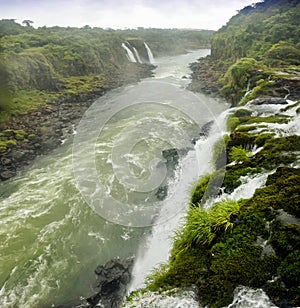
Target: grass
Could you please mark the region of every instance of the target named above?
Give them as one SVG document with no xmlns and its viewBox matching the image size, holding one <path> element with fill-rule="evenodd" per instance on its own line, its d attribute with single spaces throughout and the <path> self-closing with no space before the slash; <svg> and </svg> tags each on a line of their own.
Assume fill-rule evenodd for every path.
<svg viewBox="0 0 300 308">
<path fill-rule="evenodd" d="M 191 248 L 196 245 L 205 246 L 210 246 L 220 233 L 225 232 L 229 232 L 233 229 L 233 224 L 231 220 L 231 217 L 239 212 L 240 206 L 238 202 L 230 200 L 222 200 L 209 209 L 205 209 L 204 207 L 191 207 L 189 208 L 186 220 L 185 228 L 177 234 L 175 240 L 177 248 L 180 251 Z"/>
</svg>

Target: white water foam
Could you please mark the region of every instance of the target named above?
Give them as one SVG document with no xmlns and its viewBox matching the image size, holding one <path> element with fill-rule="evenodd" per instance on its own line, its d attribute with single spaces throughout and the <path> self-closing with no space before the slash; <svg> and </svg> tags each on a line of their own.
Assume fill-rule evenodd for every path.
<svg viewBox="0 0 300 308">
<path fill-rule="evenodd" d="M 241 286 L 240 286 L 235 289 L 234 294 L 234 298 L 233 302 L 226 308 L 275 308 L 278 306 L 276 306 L 271 302 L 269 298 L 262 289 L 252 289 L 247 287 Z"/>
<path fill-rule="evenodd" d="M 125 308 L 171 308 L 169 307 L 178 308 L 199 308 L 199 306 L 195 292 L 191 291 L 184 291 L 174 289 L 176 290 L 172 290 L 160 293 L 153 292 L 139 293 L 133 297 L 131 301 L 126 303 L 121 307 Z"/>
</svg>

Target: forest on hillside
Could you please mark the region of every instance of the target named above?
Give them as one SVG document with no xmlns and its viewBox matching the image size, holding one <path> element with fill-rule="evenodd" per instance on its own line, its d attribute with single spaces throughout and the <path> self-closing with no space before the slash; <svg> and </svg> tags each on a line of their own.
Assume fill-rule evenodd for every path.
<svg viewBox="0 0 300 308">
<path fill-rule="evenodd" d="M 9 20 L 0 20 L 0 39 L 1 95 L 0 105 L 2 121 L 15 114 L 36 108 L 62 95 L 67 96 L 90 92 L 98 88 L 107 89 L 135 79 L 134 75 L 146 68 L 138 64 L 129 63 L 122 45 L 127 39 L 137 39 L 148 42 L 155 55 L 183 53 L 189 49 L 193 49 L 208 45 L 213 31 L 194 31 L 171 29 L 148 29 L 140 28 L 136 30 L 119 30 L 96 28 L 92 28 L 88 25 L 81 28 L 64 27 L 42 27 L 35 29 L 32 25 L 33 21 L 25 20 L 23 25 L 16 23 L 13 19 Z"/>
<path fill-rule="evenodd" d="M 299 93 L 300 37 L 300 3 L 296 0 L 267 0 L 243 8 L 239 13 L 231 18 L 228 23 L 213 35 L 211 41 L 211 56 L 207 59 L 191 65 L 197 79 L 204 81 L 202 88 L 205 92 L 206 84 L 218 85 L 221 94 L 235 107 L 243 97 L 243 103 L 262 95 L 285 96 L 296 97 Z"/>
</svg>

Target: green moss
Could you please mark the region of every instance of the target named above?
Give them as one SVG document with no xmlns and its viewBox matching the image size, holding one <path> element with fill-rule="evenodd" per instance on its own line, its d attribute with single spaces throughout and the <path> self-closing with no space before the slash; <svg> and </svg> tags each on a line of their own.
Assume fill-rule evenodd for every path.
<svg viewBox="0 0 300 308">
<path fill-rule="evenodd" d="M 236 110 L 232 115 L 232 117 L 237 117 L 239 118 L 244 117 L 248 116 L 247 117 L 251 116 L 252 112 L 251 110 L 242 108 L 240 108 Z"/>
<path fill-rule="evenodd" d="M 249 162 L 250 160 L 248 156 L 247 151 L 240 146 L 238 147 L 233 147 L 231 148 L 230 157 L 230 161 L 234 161 L 239 163 L 240 162 Z"/>
<path fill-rule="evenodd" d="M 241 123 L 245 124 L 246 125 L 252 124 L 267 123 L 276 123 L 283 124 L 288 123 L 291 118 L 290 116 L 282 115 L 275 115 L 277 116 L 259 117 L 244 117 L 240 119 Z"/>
<path fill-rule="evenodd" d="M 240 119 L 238 117 L 230 116 L 229 116 L 226 122 L 226 125 L 227 131 L 233 131 L 240 123 Z"/>
<path fill-rule="evenodd" d="M 278 138 L 275 138 L 267 140 L 264 145 L 262 150 L 256 154 L 251 161 L 252 166 L 258 166 L 263 167 L 270 170 L 271 169 L 282 164 L 287 165 L 293 163 L 297 158 L 297 152 L 300 151 L 300 136 L 294 135 L 290 136 Z"/>
<path fill-rule="evenodd" d="M 154 271 L 153 274 L 148 276 L 147 281 L 147 289 L 154 291 L 160 291 L 174 288 L 175 287 L 185 287 L 190 286 L 196 283 L 201 276 L 205 274 L 206 270 L 205 268 L 205 264 L 207 257 L 207 252 L 201 250 L 197 248 L 192 248 L 179 252 L 177 250 L 176 255 L 174 248 L 170 259 L 171 261 L 166 265 L 162 266 Z"/>
<path fill-rule="evenodd" d="M 246 132 L 242 132 L 238 130 L 236 130 L 232 132 L 230 136 L 230 140 L 228 143 L 228 150 L 229 150 L 233 147 L 237 147 L 241 146 L 244 148 L 252 148 L 254 145 L 255 136 Z"/>
<path fill-rule="evenodd" d="M 0 140 L 0 151 L 2 151 L 2 152 L 8 149 L 9 148 L 17 145 L 17 141 L 15 140 L 7 139 L 9 140 Z"/>
<path fill-rule="evenodd" d="M 289 110 L 298 106 L 300 106 L 300 101 L 299 101 L 294 104 L 288 105 L 288 106 L 283 108 L 279 111 L 284 112 L 285 112 Z"/>
<path fill-rule="evenodd" d="M 231 166 L 227 166 L 225 175 L 224 180 L 222 186 L 224 188 L 225 192 L 229 193 L 233 192 L 235 188 L 236 188 L 242 184 L 241 179 L 242 176 L 247 176 L 261 172 L 261 168 L 257 167 L 253 168 L 249 166 L 248 167 L 243 165 L 235 165 Z"/>
<path fill-rule="evenodd" d="M 190 202 L 191 205 L 198 205 L 200 204 L 204 194 L 206 190 L 210 179 L 210 175 L 204 175 L 206 176 L 202 176 L 194 186 L 192 190 Z"/>
<path fill-rule="evenodd" d="M 279 267 L 277 272 L 280 277 L 288 289 L 287 296 L 293 306 L 299 306 L 300 300 L 300 291 L 299 287 L 300 283 L 300 250 L 298 249 L 299 250 L 295 250 L 288 255 L 281 263 Z"/>
<path fill-rule="evenodd" d="M 299 218 L 300 198 L 300 173 L 299 169 L 283 167 L 278 169 L 275 173 L 269 176 L 265 187 L 256 190 L 252 199 L 236 201 L 224 201 L 216 204 L 208 210 L 193 206 L 189 209 L 184 227 L 176 236 L 169 263 L 152 275 L 150 285 L 153 290 L 172 288 L 176 286 L 185 286 L 196 284 L 199 293 L 201 305 L 207 305 L 211 307 L 221 307 L 226 306 L 232 301 L 233 291 L 239 284 L 255 288 L 265 288 L 267 294 L 279 301 L 285 299 L 297 306 L 299 302 L 299 292 L 297 288 L 300 276 L 298 271 L 299 265 L 300 227 L 293 225 L 283 225 L 278 218 L 279 208 Z M 263 248 L 257 238 L 263 239 L 272 246 L 276 253 L 263 253 Z M 208 176 L 198 183 L 201 196 L 208 182 Z M 246 172 L 235 166 L 231 166 L 232 170 L 231 175 L 236 177 L 238 173 Z M 272 280 L 275 276 L 281 275 L 280 284 Z M 258 171 L 247 168 L 247 173 Z M 285 284 L 289 288 L 283 288 L 281 283 Z"/>
<path fill-rule="evenodd" d="M 274 134 L 269 133 L 259 134 L 255 139 L 254 142 L 258 147 L 262 147 L 267 141 L 269 141 L 274 138 Z"/>
<path fill-rule="evenodd" d="M 300 249 L 300 226 L 288 224 L 289 225 L 282 225 L 278 220 L 272 224 L 272 228 L 273 230 L 270 237 L 268 241 L 269 244 L 271 244 L 275 251 L 278 256 L 282 259 L 286 258 L 288 254 L 289 254 L 295 250 Z"/>
</svg>

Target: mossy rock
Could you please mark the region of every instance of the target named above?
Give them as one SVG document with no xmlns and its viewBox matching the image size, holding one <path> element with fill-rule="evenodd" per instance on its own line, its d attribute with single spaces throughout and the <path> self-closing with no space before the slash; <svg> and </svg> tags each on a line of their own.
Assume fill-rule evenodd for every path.
<svg viewBox="0 0 300 308">
<path fill-rule="evenodd" d="M 228 143 L 228 149 L 230 149 L 233 147 L 237 147 L 241 146 L 244 148 L 252 148 L 254 145 L 255 136 L 250 134 L 246 132 L 242 132 L 237 130 L 231 133 L 229 142 Z"/>
<path fill-rule="evenodd" d="M 254 166 L 258 166 L 263 167 L 269 170 L 281 165 L 287 165 L 293 163 L 297 158 L 297 152 L 300 151 L 300 136 L 296 135 L 282 137 L 278 138 L 274 138 L 266 141 L 264 145 L 262 150 L 259 152 L 252 158 L 251 163 Z"/>
<path fill-rule="evenodd" d="M 272 140 L 274 138 L 274 134 L 270 133 L 259 134 L 255 139 L 254 142 L 258 147 L 260 147 L 264 146 L 264 144 L 268 141 Z"/>
<path fill-rule="evenodd" d="M 169 262 L 164 271 L 153 277 L 151 286 L 157 289 L 164 287 L 185 286 L 196 284 L 199 294 L 201 305 L 207 305 L 211 307 L 220 307 L 227 306 L 232 300 L 234 290 L 238 285 L 242 285 L 255 288 L 263 288 L 275 303 L 287 300 L 287 304 L 299 305 L 299 265 L 300 227 L 296 225 L 284 225 L 278 217 L 282 210 L 299 218 L 300 198 L 300 170 L 296 168 L 280 167 L 276 172 L 268 176 L 265 187 L 257 189 L 253 197 L 247 200 L 241 200 L 227 214 L 227 221 L 231 226 L 229 231 L 223 228 L 215 229 L 214 236 L 211 240 L 209 234 L 213 229 L 207 230 L 208 241 L 194 239 L 200 233 L 205 236 L 205 230 L 198 231 L 191 227 L 191 221 L 197 219 L 208 221 L 203 215 L 195 215 L 196 207 L 188 212 L 187 221 L 185 226 L 176 237 Z M 237 165 L 229 167 L 229 175 L 234 176 L 259 171 L 251 168 L 240 169 Z M 208 177 L 200 184 L 199 188 L 202 195 L 205 186 L 208 181 Z M 264 240 L 271 248 L 268 252 L 264 252 Z M 279 275 L 278 280 L 271 280 Z M 190 268 L 196 269 L 191 273 Z M 187 275 L 184 270 L 188 270 Z"/>
<path fill-rule="evenodd" d="M 196 205 L 200 204 L 204 194 L 206 190 L 210 179 L 210 175 L 206 175 L 202 177 L 201 177 L 195 185 L 192 190 L 190 202 L 191 205 Z"/>
</svg>

